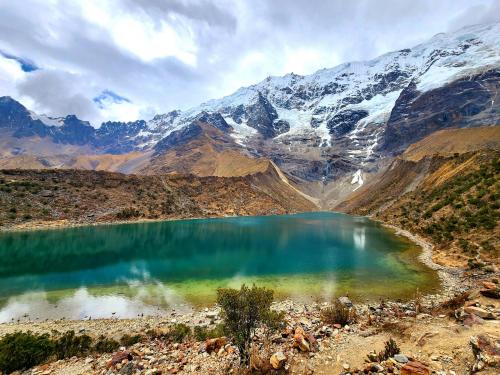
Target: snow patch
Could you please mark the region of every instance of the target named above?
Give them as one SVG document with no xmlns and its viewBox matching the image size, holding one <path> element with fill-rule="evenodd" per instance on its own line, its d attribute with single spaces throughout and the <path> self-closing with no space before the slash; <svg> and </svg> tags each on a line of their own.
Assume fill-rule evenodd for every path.
<svg viewBox="0 0 500 375">
<path fill-rule="evenodd" d="M 30 117 L 34 120 L 38 120 L 45 124 L 47 126 L 55 127 L 59 127 L 64 125 L 64 118 L 61 117 L 59 118 L 50 117 L 45 115 L 39 115 L 34 112 L 30 111 Z"/>
<path fill-rule="evenodd" d="M 354 190 L 354 191 L 356 190 L 363 185 L 364 181 L 362 175 L 362 171 L 359 169 L 358 169 L 353 176 L 351 183 L 352 185 L 356 184 L 358 185 Z"/>
</svg>

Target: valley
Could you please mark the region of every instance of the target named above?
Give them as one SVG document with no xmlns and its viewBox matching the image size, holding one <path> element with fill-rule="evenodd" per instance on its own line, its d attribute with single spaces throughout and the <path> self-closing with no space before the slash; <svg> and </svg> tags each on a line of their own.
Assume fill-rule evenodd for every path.
<svg viewBox="0 0 500 375">
<path fill-rule="evenodd" d="M 37 113 L 9 95 L 0 97 L 0 256 L 0 367 L 0 371 L 22 370 L 23 375 L 78 374 L 332 374 L 456 375 L 477 372 L 494 375 L 500 366 L 500 292 L 500 26 L 499 22 L 474 25 L 437 35 L 413 47 L 390 52 L 370 60 L 348 62 L 307 75 L 272 76 L 219 99 L 213 99 L 187 109 L 151 114 L 129 122 L 105 121 L 96 125 L 71 113 L 58 117 Z M 262 324 L 248 330 L 249 367 L 241 368 L 244 348 L 238 341 L 244 334 L 227 331 L 249 322 L 239 316 L 252 310 Z M 24 345 L 46 356 L 24 367 L 11 361 L 15 345 Z M 240 285 L 259 285 L 265 289 L 249 291 Z M 113 104 L 131 102 L 116 95 Z"/>
</svg>

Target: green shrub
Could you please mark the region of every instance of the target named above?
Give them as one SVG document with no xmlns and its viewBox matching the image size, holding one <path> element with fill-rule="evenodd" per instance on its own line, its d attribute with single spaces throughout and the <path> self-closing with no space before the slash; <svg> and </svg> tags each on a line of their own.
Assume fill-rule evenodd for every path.
<svg viewBox="0 0 500 375">
<path fill-rule="evenodd" d="M 98 353 L 107 353 L 115 351 L 120 345 L 116 340 L 111 339 L 104 337 L 106 336 L 101 335 L 97 341 L 93 348 L 94 351 Z"/>
<path fill-rule="evenodd" d="M 120 343 L 121 345 L 126 347 L 131 346 L 141 341 L 143 337 L 144 336 L 138 335 L 140 334 L 132 335 L 125 334 L 125 336 L 124 334 L 120 340 Z"/>
<path fill-rule="evenodd" d="M 141 215 L 139 211 L 137 209 L 133 208 L 125 208 L 116 214 L 116 217 L 119 219 L 126 219 L 138 217 Z"/>
<path fill-rule="evenodd" d="M 166 337 L 168 339 L 174 342 L 179 343 L 183 342 L 186 338 L 190 336 L 192 332 L 190 327 L 184 324 L 180 323 L 173 325 L 170 329 Z"/>
<path fill-rule="evenodd" d="M 55 353 L 59 359 L 69 358 L 69 357 L 86 355 L 91 350 L 92 340 L 88 335 L 84 335 L 76 336 L 74 331 L 67 331 L 62 336 L 55 340 Z"/>
<path fill-rule="evenodd" d="M 17 332 L 5 335 L 0 341 L 0 371 L 7 373 L 13 372 L 17 370 L 24 370 L 46 361 L 54 352 L 54 344 L 47 334 L 40 335 L 29 332 Z"/>
<path fill-rule="evenodd" d="M 273 301 L 274 292 L 270 289 L 257 287 L 254 285 L 250 288 L 243 284 L 239 290 L 230 288 L 221 288 L 217 290 L 217 302 L 222 309 L 221 313 L 227 333 L 232 339 L 238 348 L 240 357 L 240 362 L 242 366 L 248 366 L 252 339 L 255 333 L 256 329 L 269 323 L 268 328 L 272 328 L 274 322 L 269 321 L 276 318 L 276 315 L 271 313 L 270 308 Z"/>
<path fill-rule="evenodd" d="M 207 328 L 208 327 L 196 326 L 194 328 L 194 337 L 195 337 L 197 341 L 205 341 L 206 339 L 210 339 L 217 338 L 225 336 L 225 328 L 223 324 L 218 324 L 217 326 L 211 329 Z"/>
</svg>

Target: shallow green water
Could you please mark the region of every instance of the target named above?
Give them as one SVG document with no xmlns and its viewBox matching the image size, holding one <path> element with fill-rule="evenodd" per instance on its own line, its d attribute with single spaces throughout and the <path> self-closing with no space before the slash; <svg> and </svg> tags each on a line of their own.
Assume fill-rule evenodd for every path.
<svg viewBox="0 0 500 375">
<path fill-rule="evenodd" d="M 247 217 L 177 221 L 86 227 L 55 230 L 4 233 L 0 236 L 0 322 L 25 316 L 31 318 L 75 318 L 117 316 L 121 317 L 160 313 L 169 307 L 183 308 L 213 303 L 216 288 L 222 286 L 238 286 L 244 282 L 272 287 L 280 298 L 289 297 L 302 300 L 329 300 L 333 295 L 346 293 L 355 298 L 408 298 L 419 288 L 422 293 L 437 288 L 436 274 L 414 260 L 419 250 L 407 240 L 394 235 L 379 224 L 368 219 L 335 213 L 320 212 L 285 216 Z"/>
</svg>

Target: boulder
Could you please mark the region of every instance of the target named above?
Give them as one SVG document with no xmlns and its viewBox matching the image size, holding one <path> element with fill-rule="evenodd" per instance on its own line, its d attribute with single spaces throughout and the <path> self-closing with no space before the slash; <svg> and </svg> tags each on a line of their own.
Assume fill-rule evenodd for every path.
<svg viewBox="0 0 500 375">
<path fill-rule="evenodd" d="M 483 324 L 484 324 L 484 320 L 478 316 L 473 314 L 469 314 L 463 321 L 463 324 L 466 326 L 470 327 L 474 325 Z"/>
<path fill-rule="evenodd" d="M 480 290 L 480 293 L 484 296 L 490 298 L 496 299 L 500 299 L 500 288 L 494 288 L 496 289 L 490 288 L 492 289 L 484 289 Z"/>
<path fill-rule="evenodd" d="M 487 319 L 494 319 L 494 317 L 493 313 L 479 307 L 471 306 L 469 306 L 464 308 L 464 311 L 469 314 L 473 314 L 480 317 L 480 318 Z"/>
<path fill-rule="evenodd" d="M 315 351 L 318 347 L 318 343 L 315 337 L 311 334 L 306 334 L 305 337 L 306 340 L 309 344 L 311 350 Z"/>
<path fill-rule="evenodd" d="M 206 340 L 205 344 L 205 348 L 206 352 L 210 354 L 214 352 L 218 353 L 222 347 L 223 348 L 227 343 L 227 339 L 224 337 L 220 337 L 222 338 L 208 339 Z"/>
<path fill-rule="evenodd" d="M 310 346 L 308 342 L 305 338 L 301 333 L 296 333 L 294 336 L 294 342 L 293 346 L 297 348 L 301 351 L 306 352 L 310 351 Z"/>
<path fill-rule="evenodd" d="M 129 351 L 121 351 L 114 354 L 111 359 L 108 363 L 108 367 L 115 366 L 125 360 L 131 361 L 130 360 L 134 359 Z"/>
<path fill-rule="evenodd" d="M 430 370 L 427 366 L 420 362 L 414 361 L 410 361 L 403 366 L 400 371 L 400 375 L 430 375 Z"/>
<path fill-rule="evenodd" d="M 286 362 L 287 360 L 287 358 L 282 351 L 278 351 L 272 355 L 270 359 L 270 363 L 273 368 L 277 370 L 282 368 Z"/>
<path fill-rule="evenodd" d="M 473 353 L 476 359 L 476 361 L 473 367 L 473 371 L 478 371 L 482 369 L 487 366 L 494 367 L 500 367 L 500 340 L 490 335 L 484 335 L 472 336 L 470 339 L 470 344 L 472 348 Z"/>
<path fill-rule="evenodd" d="M 489 281 L 483 281 L 482 283 L 484 288 L 487 289 L 495 289 L 497 288 L 497 284 L 494 283 Z"/>
</svg>

